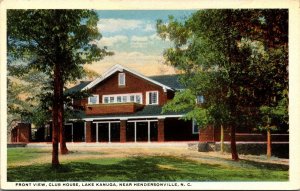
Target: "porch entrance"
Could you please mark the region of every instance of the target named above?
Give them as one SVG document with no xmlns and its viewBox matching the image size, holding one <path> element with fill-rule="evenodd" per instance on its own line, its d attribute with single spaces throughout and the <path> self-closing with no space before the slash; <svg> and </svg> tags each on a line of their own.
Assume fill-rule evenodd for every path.
<svg viewBox="0 0 300 191">
<path fill-rule="evenodd" d="M 73 123 L 68 123 L 64 124 L 64 133 L 66 142 L 81 142 L 85 140 L 85 137 L 84 132 L 85 134 L 84 126 L 82 122 L 77 122 Z"/>
<path fill-rule="evenodd" d="M 96 142 L 120 142 L 120 122 L 116 121 L 104 121 L 102 122 L 94 122 L 96 125 L 96 134 L 95 132 L 96 137 L 95 138 Z"/>
<path fill-rule="evenodd" d="M 146 142 L 157 141 L 158 139 L 157 120 L 139 120 L 135 121 L 128 121 L 126 127 L 126 142 Z"/>
</svg>

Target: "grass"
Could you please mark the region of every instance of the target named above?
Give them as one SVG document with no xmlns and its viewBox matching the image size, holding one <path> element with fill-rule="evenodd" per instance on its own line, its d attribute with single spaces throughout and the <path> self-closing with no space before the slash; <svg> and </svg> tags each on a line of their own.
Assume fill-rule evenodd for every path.
<svg viewBox="0 0 300 191">
<path fill-rule="evenodd" d="M 51 164 L 46 162 L 41 164 L 31 164 L 16 166 L 16 164 L 24 160 L 29 160 L 33 157 L 38 158 L 47 156 L 51 157 L 51 151 L 45 151 L 37 149 L 19 148 L 12 149 L 8 148 L 8 181 L 85 181 L 288 181 L 288 167 L 281 165 L 262 164 L 251 161 L 243 160 L 237 162 L 231 162 L 225 161 L 227 165 L 217 164 L 200 163 L 192 160 L 177 157 L 167 156 L 141 156 L 123 157 L 105 158 L 103 153 L 98 153 L 94 152 L 93 155 L 99 157 L 93 158 L 73 158 L 72 160 L 64 161 L 62 166 L 58 169 L 51 169 Z M 78 153 L 71 153 L 70 156 L 80 154 Z"/>
<path fill-rule="evenodd" d="M 8 163 L 13 163 L 24 162 L 32 160 L 34 158 L 38 158 L 45 155 L 49 153 L 49 151 L 41 149 L 26 148 L 26 147 L 24 148 L 9 148 L 8 151 Z"/>
</svg>

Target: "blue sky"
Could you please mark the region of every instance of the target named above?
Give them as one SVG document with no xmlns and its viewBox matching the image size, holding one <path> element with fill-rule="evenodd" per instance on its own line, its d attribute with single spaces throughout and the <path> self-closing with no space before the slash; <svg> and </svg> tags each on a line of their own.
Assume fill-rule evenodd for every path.
<svg viewBox="0 0 300 191">
<path fill-rule="evenodd" d="M 146 75 L 155 75 L 160 73 L 164 70 L 167 73 L 174 73 L 174 69 L 163 65 L 163 58 L 162 56 L 164 49 L 171 46 L 171 42 L 167 40 L 165 41 L 161 40 L 156 34 L 156 20 L 161 19 L 165 22 L 169 21 L 167 16 L 172 15 L 177 19 L 185 19 L 192 14 L 196 10 L 99 10 L 101 11 L 96 11 L 100 19 L 98 23 L 98 27 L 103 37 L 100 41 L 96 42 L 100 47 L 107 46 L 109 50 L 113 51 L 115 55 L 111 57 L 107 57 L 103 60 L 93 64 L 90 68 L 101 74 L 107 69 L 115 64 L 121 64 L 134 69 Z"/>
</svg>

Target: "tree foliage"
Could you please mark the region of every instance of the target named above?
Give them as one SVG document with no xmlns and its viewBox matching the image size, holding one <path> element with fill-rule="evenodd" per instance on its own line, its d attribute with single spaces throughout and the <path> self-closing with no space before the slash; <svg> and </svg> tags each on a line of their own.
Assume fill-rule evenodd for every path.
<svg viewBox="0 0 300 191">
<path fill-rule="evenodd" d="M 157 21 L 157 30 L 160 37 L 164 39 L 168 38 L 174 43 L 173 47 L 166 50 L 164 54 L 168 64 L 172 65 L 181 70 L 184 74 L 181 80 L 187 91 L 176 94 L 175 99 L 167 104 L 164 110 L 173 110 L 184 106 L 192 109 L 185 117 L 190 118 L 198 119 L 198 123 L 205 125 L 210 124 L 230 126 L 231 128 L 232 147 L 235 147 L 235 128 L 254 125 L 262 119 L 262 107 L 267 106 L 277 107 L 280 102 L 282 108 L 287 108 L 288 74 L 287 70 L 288 60 L 288 51 L 287 47 L 288 39 L 288 14 L 287 10 L 241 10 L 225 10 L 200 10 L 195 13 L 185 21 L 176 21 L 173 17 L 169 17 L 169 23 L 163 23 L 161 19 Z M 195 97 L 203 94 L 205 102 L 203 104 L 179 102 L 176 96 L 191 94 L 185 97 Z M 235 148 L 232 148 L 233 159 L 238 159 L 237 153 L 234 153 Z M 287 117 L 287 109 L 282 112 Z"/>
<path fill-rule="evenodd" d="M 101 59 L 105 56 L 113 54 L 105 49 L 107 48 L 101 48 L 96 45 L 96 41 L 101 39 L 101 35 L 97 27 L 98 17 L 94 11 L 88 10 L 9 10 L 7 13 L 8 55 L 9 63 L 13 63 L 14 61 L 21 60 L 27 65 L 18 65 L 18 71 L 27 72 L 31 70 L 37 70 L 47 75 L 50 80 L 50 88 L 52 92 L 51 101 L 47 100 L 51 103 L 52 120 L 53 124 L 53 154 L 52 163 L 55 168 L 59 164 L 57 151 L 58 147 L 58 139 L 60 139 L 61 149 L 65 148 L 62 152 L 67 152 L 64 140 L 63 120 L 64 110 L 64 96 L 63 91 L 67 82 L 81 78 L 83 73 L 83 65 L 88 64 Z M 58 135 L 58 129 L 60 132 Z"/>
</svg>

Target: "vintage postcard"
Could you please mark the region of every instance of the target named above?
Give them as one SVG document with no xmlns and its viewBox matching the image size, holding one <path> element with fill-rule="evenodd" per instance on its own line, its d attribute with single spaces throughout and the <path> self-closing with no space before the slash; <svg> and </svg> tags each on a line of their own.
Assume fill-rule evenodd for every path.
<svg viewBox="0 0 300 191">
<path fill-rule="evenodd" d="M 163 1 L 147 0 L 143 1 L 83 0 L 67 1 L 5 0 L 0 2 L 1 34 L 1 189 L 6 190 L 226 190 L 239 189 L 254 190 L 299 189 L 300 158 L 299 125 L 299 85 L 300 1 L 221 1 L 171 0 Z"/>
</svg>

